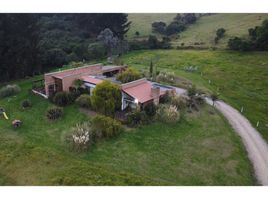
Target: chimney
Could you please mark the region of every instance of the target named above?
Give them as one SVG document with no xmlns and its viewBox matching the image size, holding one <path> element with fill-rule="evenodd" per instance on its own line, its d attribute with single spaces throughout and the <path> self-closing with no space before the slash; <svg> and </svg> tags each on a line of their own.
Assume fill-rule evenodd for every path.
<svg viewBox="0 0 268 200">
<path fill-rule="evenodd" d="M 160 91 L 160 87 L 152 87 L 151 90 L 151 95 L 153 98 L 153 100 L 156 106 L 157 105 L 159 104 Z"/>
</svg>

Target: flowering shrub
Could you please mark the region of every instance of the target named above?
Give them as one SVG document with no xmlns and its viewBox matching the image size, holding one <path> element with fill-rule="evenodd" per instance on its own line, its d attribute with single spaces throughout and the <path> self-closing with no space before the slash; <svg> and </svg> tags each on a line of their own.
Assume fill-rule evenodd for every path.
<svg viewBox="0 0 268 200">
<path fill-rule="evenodd" d="M 157 112 L 157 119 L 162 122 L 169 123 L 175 123 L 179 121 L 180 119 L 180 113 L 177 108 L 176 106 L 172 105 L 159 105 Z"/>
<path fill-rule="evenodd" d="M 76 151 L 80 151 L 87 150 L 93 143 L 93 133 L 89 123 L 85 123 L 81 124 L 77 124 L 75 128 L 72 129 L 71 142 L 73 147 Z"/>
<path fill-rule="evenodd" d="M 21 91 L 20 87 L 16 85 L 9 85 L 2 87 L 0 90 L 0 98 L 2 98 L 10 96 L 17 94 Z"/>
<path fill-rule="evenodd" d="M 174 83 L 176 78 L 175 74 L 173 73 L 175 72 L 162 72 L 156 77 L 156 81 L 159 82 Z"/>
</svg>

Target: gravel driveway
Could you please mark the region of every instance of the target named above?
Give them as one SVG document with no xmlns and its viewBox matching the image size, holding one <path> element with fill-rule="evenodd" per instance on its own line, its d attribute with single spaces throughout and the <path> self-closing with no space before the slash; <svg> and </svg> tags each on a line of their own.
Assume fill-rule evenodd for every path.
<svg viewBox="0 0 268 200">
<path fill-rule="evenodd" d="M 232 126 L 242 139 L 248 153 L 249 158 L 253 165 L 255 171 L 256 177 L 260 184 L 264 185 L 268 185 L 268 146 L 266 142 L 262 137 L 260 133 L 254 128 L 252 126 L 248 120 L 238 111 L 232 107 L 222 101 L 216 101 L 215 106 L 226 118 Z M 212 100 L 206 97 L 206 102 L 212 106 Z"/>
</svg>

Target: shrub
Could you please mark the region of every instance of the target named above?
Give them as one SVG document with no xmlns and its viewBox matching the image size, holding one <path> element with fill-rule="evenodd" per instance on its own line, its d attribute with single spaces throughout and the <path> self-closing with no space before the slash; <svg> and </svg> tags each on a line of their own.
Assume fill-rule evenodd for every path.
<svg viewBox="0 0 268 200">
<path fill-rule="evenodd" d="M 53 107 L 48 108 L 47 112 L 46 113 L 47 118 L 50 120 L 54 120 L 58 119 L 63 116 L 63 110 L 62 108 L 53 106 Z"/>
<path fill-rule="evenodd" d="M 183 109 L 187 107 L 187 97 L 185 96 L 179 95 L 181 96 L 173 96 L 171 99 L 171 104 L 175 106 L 179 109 Z"/>
<path fill-rule="evenodd" d="M 71 144 L 73 149 L 76 151 L 81 151 L 88 150 L 90 147 L 94 142 L 94 136 L 90 123 L 86 122 L 85 123 L 79 124 L 78 124 L 72 129 L 71 134 L 72 135 L 68 135 L 67 140 L 67 142 Z"/>
<path fill-rule="evenodd" d="M 192 85 L 192 86 L 188 88 L 188 96 L 191 97 L 196 95 L 197 94 L 197 90 L 195 85 Z"/>
<path fill-rule="evenodd" d="M 121 91 L 119 86 L 109 81 L 103 81 L 102 83 L 98 84 L 94 90 L 93 89 L 93 94 L 91 97 L 91 103 L 93 108 L 97 111 L 103 114 L 108 115 L 112 115 L 116 112 L 115 111 L 120 109 L 121 107 Z"/>
<path fill-rule="evenodd" d="M 21 104 L 22 109 L 23 108 L 27 108 L 32 107 L 32 104 L 30 100 L 28 99 L 26 99 L 22 101 Z"/>
<path fill-rule="evenodd" d="M 177 108 L 176 106 L 172 105 L 165 105 L 161 104 L 163 105 L 159 105 L 156 116 L 157 116 L 157 119 L 162 122 L 167 123 L 175 123 L 179 121 L 180 119 L 180 113 Z"/>
<path fill-rule="evenodd" d="M 252 45 L 253 46 L 250 41 L 248 41 L 244 39 L 238 37 L 234 37 L 234 38 L 229 39 L 228 44 L 229 49 L 234 50 L 242 51 L 246 51 L 251 50 Z"/>
<path fill-rule="evenodd" d="M 59 106 L 65 106 L 73 102 L 74 100 L 74 96 L 72 96 L 72 94 L 68 92 L 62 91 L 64 92 L 57 92 L 54 97 L 53 100 L 54 103 Z"/>
<path fill-rule="evenodd" d="M 120 122 L 112 118 L 102 115 L 98 115 L 92 118 L 92 128 L 95 135 L 99 138 L 111 138 L 116 136 L 122 132 L 122 126 Z"/>
<path fill-rule="evenodd" d="M 150 117 L 154 117 L 156 113 L 157 108 L 155 104 L 152 102 L 148 104 L 146 106 L 145 104 L 144 110 L 147 116 Z"/>
<path fill-rule="evenodd" d="M 106 54 L 106 50 L 104 46 L 104 45 L 99 42 L 95 42 L 97 43 L 90 43 L 88 47 L 88 50 L 89 58 L 93 59 L 104 58 Z"/>
<path fill-rule="evenodd" d="M 130 126 L 134 127 L 145 124 L 148 124 L 149 122 L 148 116 L 146 115 L 145 111 L 135 110 L 127 114 L 127 124 Z"/>
<path fill-rule="evenodd" d="M 125 83 L 129 82 L 134 81 L 141 78 L 141 73 L 135 69 L 133 68 L 127 68 L 126 70 L 121 73 L 117 76 L 117 80 L 122 81 L 120 82 Z"/>
<path fill-rule="evenodd" d="M 80 96 L 76 99 L 76 102 L 80 107 L 89 108 L 91 107 L 91 99 L 90 95 L 84 94 Z"/>
<path fill-rule="evenodd" d="M 156 78 L 156 81 L 159 82 L 174 83 L 176 78 L 175 74 L 173 73 L 175 72 L 161 72 L 161 74 L 160 72 Z"/>
<path fill-rule="evenodd" d="M 199 105 L 205 104 L 203 103 L 205 102 L 203 97 L 199 95 L 193 95 L 195 96 L 190 96 L 190 97 L 187 102 L 187 107 L 188 107 L 190 112 L 193 110 L 191 109 L 195 109 L 197 112 L 199 109 Z"/>
<path fill-rule="evenodd" d="M 2 87 L 0 90 L 0 98 L 3 98 L 11 96 L 17 94 L 21 91 L 20 87 L 16 85 L 9 85 Z"/>
<path fill-rule="evenodd" d="M 163 104 L 170 103 L 173 95 L 171 91 L 167 90 L 169 91 L 164 92 L 166 93 L 160 97 L 159 102 L 159 103 Z"/>
</svg>

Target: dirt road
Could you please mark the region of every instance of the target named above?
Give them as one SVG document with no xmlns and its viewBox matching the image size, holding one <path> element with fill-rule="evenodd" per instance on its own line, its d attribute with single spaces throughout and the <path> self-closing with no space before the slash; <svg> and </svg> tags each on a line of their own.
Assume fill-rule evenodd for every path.
<svg viewBox="0 0 268 200">
<path fill-rule="evenodd" d="M 255 128 L 253 128 L 249 121 L 241 114 L 237 110 L 225 103 L 221 101 L 215 101 L 215 107 L 225 116 L 236 132 L 240 135 L 248 153 L 249 158 L 252 163 L 254 167 L 256 177 L 260 184 L 264 185 L 268 185 L 268 146 L 266 142 Z M 212 100 L 206 97 L 206 102 L 212 106 Z"/>
</svg>

